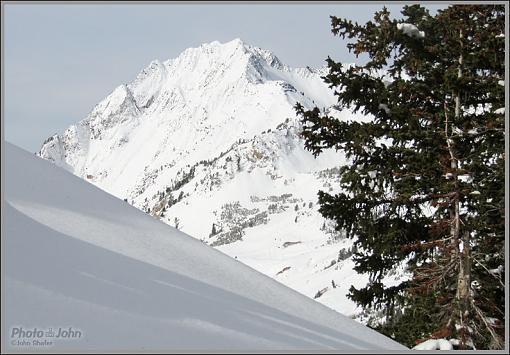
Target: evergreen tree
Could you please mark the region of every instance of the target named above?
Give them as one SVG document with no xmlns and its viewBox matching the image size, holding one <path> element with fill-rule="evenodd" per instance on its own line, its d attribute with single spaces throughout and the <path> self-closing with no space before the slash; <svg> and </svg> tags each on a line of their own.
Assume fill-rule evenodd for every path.
<svg viewBox="0 0 510 355">
<path fill-rule="evenodd" d="M 239 156 L 237 156 L 236 165 L 237 163 L 237 170 L 238 172 L 242 171 L 241 161 L 241 157 Z"/>
<path fill-rule="evenodd" d="M 351 287 L 349 296 L 360 305 L 384 313 L 385 322 L 380 326 L 380 330 L 409 346 L 428 338 L 457 339 L 459 348 L 477 348 L 500 349 L 504 347 L 504 248 L 505 208 L 504 204 L 505 126 L 504 116 L 505 32 L 504 5 L 454 5 L 433 15 L 420 5 L 404 6 L 402 20 L 391 19 L 386 7 L 376 13 L 373 20 L 363 25 L 331 16 L 332 32 L 351 41 L 346 47 L 357 56 L 362 55 L 367 59 L 364 65 L 344 65 L 327 58 L 329 73 L 323 78 L 335 91 L 339 109 L 365 113 L 370 119 L 362 122 L 337 119 L 316 108 L 307 111 L 298 103 L 295 110 L 302 117 L 305 146 L 317 157 L 324 149 L 333 148 L 343 151 L 350 163 L 340 169 L 342 193 L 334 195 L 319 191 L 320 213 L 335 221 L 337 230 L 345 230 L 348 236 L 356 238 L 355 270 L 370 275 L 368 286 L 359 289 Z M 398 266 L 405 266 L 412 277 L 388 288 L 383 279 Z"/>
<path fill-rule="evenodd" d="M 177 202 L 173 196 L 173 195 L 170 191 L 168 194 L 167 200 L 168 199 L 167 203 L 168 207 L 171 207 Z"/>
</svg>

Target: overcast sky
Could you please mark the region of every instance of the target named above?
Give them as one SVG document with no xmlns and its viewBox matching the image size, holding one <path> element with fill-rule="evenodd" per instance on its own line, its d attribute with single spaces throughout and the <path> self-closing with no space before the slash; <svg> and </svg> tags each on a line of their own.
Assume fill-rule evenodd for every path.
<svg viewBox="0 0 510 355">
<path fill-rule="evenodd" d="M 374 12 L 382 8 L 383 4 L 288 4 L 166 4 L 152 5 L 132 4 L 110 5 L 92 4 L 88 5 L 4 4 L 4 72 L 5 95 L 4 117 L 5 139 L 32 152 L 38 151 L 44 139 L 55 133 L 61 133 L 70 125 L 84 118 L 94 106 L 120 84 L 129 82 L 154 59 L 164 60 L 176 57 L 185 49 L 216 40 L 223 43 L 239 37 L 249 44 L 273 51 L 285 64 L 293 67 L 304 66 L 321 67 L 328 55 L 337 60 L 353 62 L 355 58 L 346 51 L 343 41 L 331 34 L 329 15 L 344 17 L 361 22 L 370 21 Z M 393 15 L 398 16 L 402 5 L 387 5 Z M 431 9 L 445 6 L 435 5 Z"/>
</svg>

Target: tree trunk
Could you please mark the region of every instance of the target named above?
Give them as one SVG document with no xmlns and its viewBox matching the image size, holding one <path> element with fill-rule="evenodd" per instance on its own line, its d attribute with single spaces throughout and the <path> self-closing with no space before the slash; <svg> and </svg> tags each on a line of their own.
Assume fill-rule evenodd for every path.
<svg viewBox="0 0 510 355">
<path fill-rule="evenodd" d="M 456 256 L 458 264 L 457 287 L 456 291 L 454 312 L 458 312 L 459 322 L 460 347 L 466 349 L 471 339 L 468 329 L 470 302 L 471 266 L 470 243 L 470 232 L 465 230 L 461 238 L 460 233 L 460 212 L 459 191 L 457 171 L 459 167 L 458 157 L 455 157 L 452 161 L 451 166 L 454 173 L 456 198 L 455 196 L 452 225 L 451 230 L 451 235 L 456 245 L 454 258 Z M 455 96 L 455 121 L 458 121 L 461 115 L 461 93 L 459 90 Z M 463 58 L 462 53 L 459 55 L 458 78 L 462 78 L 462 70 Z M 462 29 L 459 34 L 460 39 L 462 42 Z M 453 155 L 453 147 L 451 152 Z"/>
<path fill-rule="evenodd" d="M 457 289 L 455 298 L 459 315 L 460 324 L 459 332 L 461 344 L 461 348 L 467 348 L 467 344 L 471 338 L 468 329 L 468 323 L 470 316 L 470 312 L 471 296 L 470 292 L 471 276 L 471 260 L 469 240 L 469 232 L 465 230 L 462 240 L 462 249 L 459 255 L 459 269 L 457 283 Z"/>
</svg>

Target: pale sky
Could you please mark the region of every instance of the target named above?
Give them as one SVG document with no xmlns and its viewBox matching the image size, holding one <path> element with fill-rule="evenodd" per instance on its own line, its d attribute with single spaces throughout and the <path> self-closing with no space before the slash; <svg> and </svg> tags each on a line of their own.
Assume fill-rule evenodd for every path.
<svg viewBox="0 0 510 355">
<path fill-rule="evenodd" d="M 293 67 L 322 67 L 328 55 L 338 61 L 353 62 L 356 58 L 348 52 L 343 41 L 332 35 L 329 16 L 345 17 L 363 23 L 373 18 L 373 13 L 385 6 L 383 2 L 367 4 L 314 4 L 160 4 L 78 5 L 54 4 L 3 4 L 4 28 L 3 35 L 4 55 L 4 117 L 5 139 L 31 152 L 36 152 L 46 138 L 55 133 L 61 133 L 70 125 L 86 117 L 89 112 L 118 85 L 129 82 L 154 59 L 164 60 L 177 57 L 184 49 L 217 40 L 223 43 L 239 37 L 248 44 L 270 50 L 284 63 Z M 403 3 L 387 5 L 393 15 L 399 17 Z M 433 10 L 447 5 L 434 4 L 428 7 Z"/>
</svg>

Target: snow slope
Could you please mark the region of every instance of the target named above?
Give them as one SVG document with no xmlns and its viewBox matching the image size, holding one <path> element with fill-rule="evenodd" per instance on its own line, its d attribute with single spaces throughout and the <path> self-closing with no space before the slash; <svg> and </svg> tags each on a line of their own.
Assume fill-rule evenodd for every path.
<svg viewBox="0 0 510 355">
<path fill-rule="evenodd" d="M 5 143 L 5 186 L 6 200 L 4 206 L 5 230 L 4 251 L 4 303 L 2 344 L 3 350 L 13 350 L 9 331 L 13 327 L 46 329 L 50 327 L 72 327 L 84 332 L 80 339 L 55 339 L 51 349 L 110 350 L 231 349 L 405 349 L 399 344 L 369 329 L 290 289 L 195 239 L 167 225 L 57 167 L 10 144 Z"/>
</svg>

